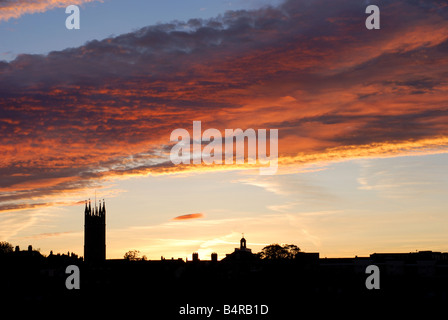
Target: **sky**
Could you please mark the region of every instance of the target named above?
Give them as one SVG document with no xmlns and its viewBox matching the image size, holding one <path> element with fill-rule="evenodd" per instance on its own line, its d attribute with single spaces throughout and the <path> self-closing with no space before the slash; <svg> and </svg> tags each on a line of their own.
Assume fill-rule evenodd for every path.
<svg viewBox="0 0 448 320">
<path fill-rule="evenodd" d="M 237 247 L 243 233 L 254 253 L 271 243 L 295 244 L 306 252 L 320 252 L 321 257 L 342 257 L 365 256 L 375 252 L 447 251 L 448 133 L 447 77 L 448 73 L 448 7 L 443 1 L 356 1 L 352 0 L 226 1 L 126 1 L 0 0 L 0 240 L 25 248 L 30 244 L 45 254 L 71 251 L 83 256 L 83 218 L 85 200 L 105 199 L 107 214 L 107 258 L 121 258 L 128 250 L 138 250 L 150 259 L 190 257 L 196 251 L 201 259 L 210 259 L 211 252 L 217 252 L 220 259 Z M 172 164 L 170 133 L 180 127 L 192 133 L 194 120 L 202 122 L 202 131 L 213 127 L 224 133 L 225 129 L 278 129 L 278 171 L 272 175 L 260 175 L 259 165 Z M 369 31 L 365 26 L 367 5 L 376 4 L 381 12 L 381 29 Z M 72 4 L 80 5 L 80 30 L 67 30 L 65 7 Z"/>
</svg>

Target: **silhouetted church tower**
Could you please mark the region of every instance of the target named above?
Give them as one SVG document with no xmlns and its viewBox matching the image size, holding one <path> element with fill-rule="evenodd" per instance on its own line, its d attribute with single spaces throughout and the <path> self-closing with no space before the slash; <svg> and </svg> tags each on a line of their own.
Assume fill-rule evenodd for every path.
<svg viewBox="0 0 448 320">
<path fill-rule="evenodd" d="M 84 261 L 89 262 L 100 262 L 106 260 L 106 226 L 105 222 L 106 216 L 106 212 L 104 198 L 102 206 L 100 200 L 99 208 L 95 206 L 92 210 L 90 200 L 89 198 L 88 206 L 86 201 L 85 211 L 84 250 Z"/>
<path fill-rule="evenodd" d="M 243 236 L 240 241 L 240 250 L 241 250 L 245 251 L 246 249 L 246 239 L 244 237 L 244 233 Z"/>
</svg>

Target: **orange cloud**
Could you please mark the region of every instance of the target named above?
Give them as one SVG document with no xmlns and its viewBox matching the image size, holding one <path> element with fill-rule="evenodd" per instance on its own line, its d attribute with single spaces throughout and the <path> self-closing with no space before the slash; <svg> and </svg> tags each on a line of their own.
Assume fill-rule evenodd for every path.
<svg viewBox="0 0 448 320">
<path fill-rule="evenodd" d="M 437 3 L 423 7 L 414 1 L 398 1 L 383 8 L 382 32 L 370 32 L 363 28 L 362 4 L 358 1 L 327 2 L 323 7 L 316 1 L 305 6 L 301 0 L 290 0 L 276 8 L 233 12 L 212 19 L 150 26 L 135 32 L 46 55 L 22 55 L 10 63 L 0 62 L 0 101 L 1 111 L 0 132 L 0 203 L 6 209 L 18 208 L 15 203 L 32 199 L 41 204 L 43 198 L 96 186 L 108 178 L 151 174 L 155 175 L 255 168 L 250 165 L 226 166 L 174 165 L 169 161 L 170 134 L 176 127 L 192 131 L 192 120 L 201 120 L 203 129 L 215 128 L 223 132 L 227 128 L 279 129 L 279 165 L 285 168 L 323 161 L 336 161 L 353 158 L 399 155 L 411 152 L 446 152 L 448 132 L 447 82 L 448 20 L 446 10 L 437 10 Z"/>
<path fill-rule="evenodd" d="M 0 2 L 0 21 L 7 21 L 12 18 L 18 18 L 23 15 L 26 14 L 41 13 L 55 8 L 66 7 L 70 5 L 78 5 L 84 3 L 95 1 L 102 1 L 100 0 L 43 0 L 39 1 L 21 0 L 11 1 Z"/>
<path fill-rule="evenodd" d="M 174 221 L 186 220 L 195 219 L 203 218 L 204 216 L 204 214 L 200 213 L 191 213 L 193 214 L 189 214 L 178 216 L 172 219 Z"/>
</svg>

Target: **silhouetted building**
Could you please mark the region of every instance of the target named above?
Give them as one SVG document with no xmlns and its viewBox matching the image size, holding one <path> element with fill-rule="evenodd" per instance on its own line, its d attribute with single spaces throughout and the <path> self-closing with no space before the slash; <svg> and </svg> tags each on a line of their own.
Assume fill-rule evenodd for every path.
<svg viewBox="0 0 448 320">
<path fill-rule="evenodd" d="M 106 260 L 106 225 L 105 221 L 106 217 L 106 212 L 104 198 L 103 200 L 103 204 L 99 203 L 99 207 L 95 206 L 92 210 L 90 200 L 89 201 L 88 206 L 86 201 L 85 212 L 85 219 L 84 242 L 84 260 L 87 262 L 100 262 Z"/>
<path fill-rule="evenodd" d="M 192 254 L 192 258 L 194 262 L 195 262 L 199 261 L 199 257 L 197 252 L 195 252 Z"/>
<path fill-rule="evenodd" d="M 251 249 L 247 248 L 246 244 L 246 240 L 243 235 L 240 241 L 240 248 L 235 248 L 234 252 L 230 254 L 226 254 L 226 256 L 225 260 L 247 260 L 255 258 L 256 254 L 255 256 L 252 252 Z"/>
<path fill-rule="evenodd" d="M 244 251 L 251 252 L 251 249 L 248 249 L 246 246 L 246 240 L 243 235 L 240 241 L 240 246 L 239 251 Z M 236 247 L 235 250 L 238 250 Z"/>
<path fill-rule="evenodd" d="M 307 263 L 317 263 L 319 260 L 319 253 L 317 252 L 297 252 L 295 256 L 295 260 L 300 262 Z"/>
<path fill-rule="evenodd" d="M 410 262 L 411 261 L 423 261 L 427 260 L 440 261 L 448 261 L 448 255 L 447 253 L 428 251 L 417 251 L 419 252 L 399 253 L 375 253 L 370 255 L 370 258 L 377 262 L 392 261 L 397 260 Z"/>
<path fill-rule="evenodd" d="M 17 257 L 23 257 L 27 258 L 34 257 L 43 258 L 43 257 L 39 251 L 35 250 L 33 250 L 32 245 L 29 245 L 27 250 L 20 250 L 20 247 L 18 246 L 15 247 L 14 254 Z"/>
</svg>

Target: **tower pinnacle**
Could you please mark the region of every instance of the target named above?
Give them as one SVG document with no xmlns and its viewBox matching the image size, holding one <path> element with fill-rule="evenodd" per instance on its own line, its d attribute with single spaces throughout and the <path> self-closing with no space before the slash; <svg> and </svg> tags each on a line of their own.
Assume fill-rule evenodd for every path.
<svg viewBox="0 0 448 320">
<path fill-rule="evenodd" d="M 93 209 L 89 198 L 89 204 L 87 208 L 87 203 L 86 201 L 85 218 L 84 243 L 84 260 L 87 262 L 100 262 L 105 260 L 106 256 L 106 230 L 105 221 L 106 217 L 105 212 L 105 203 L 103 198 L 103 205 L 101 205 L 101 200 L 99 200 L 99 206 L 96 205 L 96 198 Z"/>
</svg>

